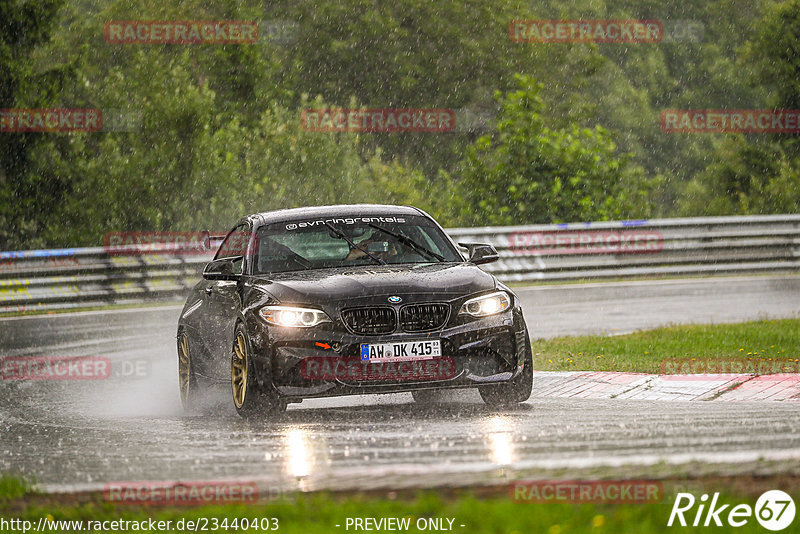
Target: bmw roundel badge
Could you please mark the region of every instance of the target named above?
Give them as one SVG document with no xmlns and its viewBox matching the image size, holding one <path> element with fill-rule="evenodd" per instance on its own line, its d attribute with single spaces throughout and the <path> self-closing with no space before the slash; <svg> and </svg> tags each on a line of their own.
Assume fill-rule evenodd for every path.
<svg viewBox="0 0 800 534">
<path fill-rule="evenodd" d="M 402 302 L 402 298 L 398 296 L 390 296 L 389 298 L 388 296 L 388 301 L 396 304 Z"/>
</svg>

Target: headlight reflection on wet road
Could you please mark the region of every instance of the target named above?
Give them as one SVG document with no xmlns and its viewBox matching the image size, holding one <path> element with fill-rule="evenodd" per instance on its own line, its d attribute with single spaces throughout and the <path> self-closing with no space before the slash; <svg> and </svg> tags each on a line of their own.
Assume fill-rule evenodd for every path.
<svg viewBox="0 0 800 534">
<path fill-rule="evenodd" d="M 311 475 L 313 462 L 312 452 L 308 436 L 306 430 L 299 428 L 291 428 L 286 431 L 284 435 L 285 449 L 285 469 L 288 475 L 297 479 L 298 484 L 302 487 L 305 483 L 305 479 Z"/>
<path fill-rule="evenodd" d="M 515 459 L 515 454 L 512 431 L 513 426 L 504 416 L 491 416 L 486 423 L 487 430 L 490 461 L 496 465 L 505 467 L 511 465 Z"/>
</svg>

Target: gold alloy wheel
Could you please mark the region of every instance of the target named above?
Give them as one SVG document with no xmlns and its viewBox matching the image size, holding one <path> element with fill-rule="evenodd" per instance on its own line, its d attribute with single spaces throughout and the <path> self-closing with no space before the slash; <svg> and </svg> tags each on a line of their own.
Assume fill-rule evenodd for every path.
<svg viewBox="0 0 800 534">
<path fill-rule="evenodd" d="M 246 340 L 243 332 L 238 332 L 235 341 L 231 365 L 231 369 L 232 389 L 234 402 L 237 408 L 242 408 L 245 401 L 248 375 L 248 360 Z"/>
<path fill-rule="evenodd" d="M 178 344 L 179 382 L 180 394 L 181 400 L 184 406 L 188 404 L 191 376 L 191 366 L 189 354 L 188 339 L 186 334 L 182 333 Z"/>
</svg>

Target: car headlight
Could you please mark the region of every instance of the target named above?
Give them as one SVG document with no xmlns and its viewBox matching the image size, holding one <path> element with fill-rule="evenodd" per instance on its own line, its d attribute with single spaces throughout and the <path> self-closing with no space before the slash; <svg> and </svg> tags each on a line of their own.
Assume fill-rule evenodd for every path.
<svg viewBox="0 0 800 534">
<path fill-rule="evenodd" d="M 502 312 L 508 309 L 511 305 L 511 300 L 508 294 L 504 292 L 500 291 L 493 293 L 476 297 L 466 301 L 462 306 L 458 315 L 464 314 L 476 317 L 484 317 L 494 315 Z"/>
<path fill-rule="evenodd" d="M 271 325 L 288 327 L 313 327 L 324 322 L 330 322 L 330 319 L 325 312 L 315 309 L 294 307 L 278 306 L 266 306 L 260 309 L 260 314 L 265 321 Z"/>
</svg>

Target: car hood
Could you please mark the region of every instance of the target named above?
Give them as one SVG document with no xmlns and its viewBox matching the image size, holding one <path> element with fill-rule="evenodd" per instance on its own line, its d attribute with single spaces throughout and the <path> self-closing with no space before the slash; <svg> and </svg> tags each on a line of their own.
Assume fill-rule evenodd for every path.
<svg viewBox="0 0 800 534">
<path fill-rule="evenodd" d="M 307 304 L 369 299 L 378 296 L 398 296 L 407 301 L 418 300 L 413 296 L 432 297 L 446 300 L 496 288 L 496 282 L 494 277 L 470 263 L 438 263 L 426 264 L 372 266 L 326 269 L 275 274 L 268 278 L 255 278 L 254 283 L 261 289 L 268 292 L 283 303 Z"/>
</svg>

